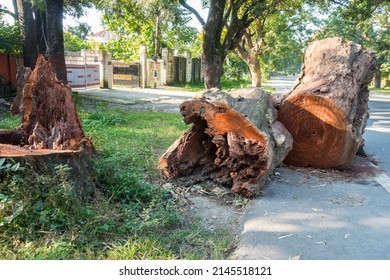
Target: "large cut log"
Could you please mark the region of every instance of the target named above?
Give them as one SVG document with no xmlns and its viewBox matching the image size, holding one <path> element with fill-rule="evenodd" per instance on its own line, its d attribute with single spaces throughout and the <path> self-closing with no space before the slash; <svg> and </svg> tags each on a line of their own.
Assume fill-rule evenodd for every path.
<svg viewBox="0 0 390 280">
<path fill-rule="evenodd" d="M 338 168 L 350 164 L 361 143 L 368 116 L 368 100 L 369 92 L 367 87 L 375 72 L 375 57 L 373 53 L 352 42 L 345 42 L 338 38 L 329 38 L 312 42 L 306 49 L 302 69 L 296 84 L 283 100 L 278 110 L 278 119 L 292 135 L 294 140 L 293 148 L 286 158 L 285 163 L 289 165 L 300 166 L 309 166 L 321 168 Z"/>
<path fill-rule="evenodd" d="M 258 88 L 246 88 L 227 93 L 215 91 L 207 91 L 201 97 L 182 103 L 180 109 L 186 124 L 193 124 L 166 152 L 160 159 L 163 173 L 167 178 L 179 178 L 181 183 L 190 184 L 197 182 L 213 182 L 225 186 L 230 187 L 232 192 L 248 197 L 255 195 L 263 185 L 267 177 L 274 168 L 282 162 L 292 146 L 292 137 L 280 122 L 276 121 L 276 114 L 270 95 Z"/>
<path fill-rule="evenodd" d="M 51 68 L 50 63 L 45 61 L 44 56 L 38 56 L 34 72 L 29 68 L 19 67 L 17 77 L 17 95 L 11 109 L 12 114 L 21 114 L 21 124 L 19 128 L 12 130 L 0 130 L 0 157 L 14 158 L 14 161 L 31 164 L 36 172 L 49 174 L 55 172 L 56 165 L 68 165 L 71 169 L 71 177 L 82 194 L 91 193 L 95 186 L 92 169 L 92 165 L 90 157 L 94 150 L 92 142 L 84 133 L 72 96 L 71 88 L 57 79 Z"/>
</svg>

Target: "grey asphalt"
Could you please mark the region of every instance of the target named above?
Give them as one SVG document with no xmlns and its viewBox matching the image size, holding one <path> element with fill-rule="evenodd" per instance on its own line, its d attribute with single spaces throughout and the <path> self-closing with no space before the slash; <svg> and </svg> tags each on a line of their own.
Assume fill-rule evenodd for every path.
<svg viewBox="0 0 390 280">
<path fill-rule="evenodd" d="M 103 89 L 96 87 L 92 87 L 88 88 L 84 88 L 74 89 L 79 95 L 87 98 L 96 99 L 125 104 L 133 104 L 143 102 L 151 102 L 164 100 L 179 99 L 184 100 L 192 98 L 195 92 L 188 92 L 181 89 L 176 89 L 171 87 L 168 89 L 163 87 L 154 89 L 150 88 L 143 89 L 139 88 L 127 89 L 122 89 L 118 88 L 112 89 Z"/>
<path fill-rule="evenodd" d="M 232 258 L 236 259 L 257 260 L 265 259 L 276 260 L 298 259 L 305 260 L 390 260 L 390 181 L 388 176 L 390 169 L 389 153 L 390 135 L 390 97 L 372 93 L 369 104 L 371 116 L 364 137 L 366 141 L 365 150 L 380 162 L 378 168 L 383 171 L 376 175 L 346 180 L 333 175 L 331 171 L 327 173 L 321 170 L 295 169 L 284 167 L 276 170 L 281 176 L 273 176 L 263 189 L 265 195 L 252 200 L 247 207 L 240 221 L 239 238 L 239 244 Z M 274 80 L 282 80 L 280 91 L 288 91 L 288 80 L 294 82 L 292 77 L 286 79 L 280 78 Z"/>
</svg>

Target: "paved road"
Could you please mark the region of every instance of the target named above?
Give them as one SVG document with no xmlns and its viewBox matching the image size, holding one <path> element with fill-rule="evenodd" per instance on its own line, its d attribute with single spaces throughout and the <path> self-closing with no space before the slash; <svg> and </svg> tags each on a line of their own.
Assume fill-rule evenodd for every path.
<svg viewBox="0 0 390 280">
<path fill-rule="evenodd" d="M 288 92 L 294 85 L 296 81 L 297 77 L 298 76 L 282 76 L 278 77 L 271 77 L 268 82 L 269 83 L 270 83 L 272 87 L 274 87 L 276 92 L 281 93 Z"/>
<path fill-rule="evenodd" d="M 80 89 L 76 90 L 80 96 L 88 97 L 89 98 L 103 100 L 125 104 L 132 104 L 147 101 L 154 101 L 176 99 L 181 99 L 183 100 L 191 98 L 194 94 L 193 92 L 189 92 L 181 90 L 179 91 L 171 90 L 167 90 L 163 88 L 151 89 L 152 88 L 142 89 L 138 88 L 136 89 L 101 89 L 96 87 L 92 87 L 87 89 Z"/>
<path fill-rule="evenodd" d="M 381 161 L 379 166 L 385 171 L 377 177 L 368 177 L 349 181 L 334 179 L 330 176 L 315 176 L 322 171 L 305 172 L 297 171 L 287 168 L 278 168 L 280 175 L 264 186 L 265 196 L 253 200 L 247 208 L 240 222 L 240 240 L 238 248 L 233 257 L 239 259 L 318 259 L 350 260 L 390 259 L 390 182 L 389 178 L 390 164 L 390 97 L 376 94 L 371 94 L 369 105 L 371 114 L 365 134 L 366 144 L 366 151 Z"/>
</svg>

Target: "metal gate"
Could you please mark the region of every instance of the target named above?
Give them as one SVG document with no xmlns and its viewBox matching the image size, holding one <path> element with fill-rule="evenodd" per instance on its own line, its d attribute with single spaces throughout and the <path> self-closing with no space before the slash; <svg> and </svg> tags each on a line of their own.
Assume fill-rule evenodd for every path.
<svg viewBox="0 0 390 280">
<path fill-rule="evenodd" d="M 127 64 L 120 62 L 113 62 L 113 85 L 115 86 L 130 87 L 140 87 L 140 78 L 141 74 L 140 67 L 140 63 L 133 63 Z"/>
<path fill-rule="evenodd" d="M 174 82 L 179 83 L 185 83 L 186 81 L 186 67 L 187 59 L 184 57 L 174 57 Z"/>
</svg>

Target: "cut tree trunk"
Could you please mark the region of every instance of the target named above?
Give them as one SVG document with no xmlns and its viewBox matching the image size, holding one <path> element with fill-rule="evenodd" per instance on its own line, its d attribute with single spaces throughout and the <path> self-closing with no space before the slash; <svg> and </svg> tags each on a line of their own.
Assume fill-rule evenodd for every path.
<svg viewBox="0 0 390 280">
<path fill-rule="evenodd" d="M 41 54 L 37 60 L 34 71 L 29 68 L 20 67 L 18 71 L 17 84 L 17 96 L 11 108 L 12 113 L 21 115 L 22 119 L 20 127 L 14 130 L 0 130 L 0 157 L 12 157 L 16 161 L 31 164 L 36 172 L 53 173 L 56 165 L 67 165 L 72 168 L 71 177 L 82 193 L 90 193 L 94 188 L 95 184 L 93 178 L 92 165 L 90 157 L 94 150 L 92 142 L 85 134 L 82 129 L 80 120 L 77 114 L 70 87 L 57 80 L 49 62 L 48 63 Z"/>
<path fill-rule="evenodd" d="M 368 116 L 368 100 L 369 92 L 367 88 L 375 72 L 375 56 L 371 51 L 363 50 L 361 46 L 351 42 L 344 42 L 339 38 L 328 38 L 318 41 L 312 42 L 305 51 L 304 62 L 298 81 L 281 103 L 278 113 L 278 118 L 292 135 L 294 140 L 293 148 L 286 158 L 285 163 L 289 165 L 300 166 L 309 166 L 321 168 L 337 168 L 350 164 L 362 141 L 362 137 Z"/>
<path fill-rule="evenodd" d="M 213 90 L 205 92 L 201 98 L 182 103 L 180 109 L 186 124 L 193 123 L 192 127 L 187 131 L 174 143 L 160 159 L 163 173 L 167 178 L 178 178 L 181 184 L 189 185 L 199 182 L 213 182 L 225 186 L 230 187 L 232 192 L 248 197 L 255 195 L 263 185 L 267 177 L 274 168 L 282 162 L 292 146 L 292 139 L 290 134 L 280 122 L 276 121 L 276 113 L 269 94 L 258 88 L 247 88 L 226 93 Z"/>
</svg>

